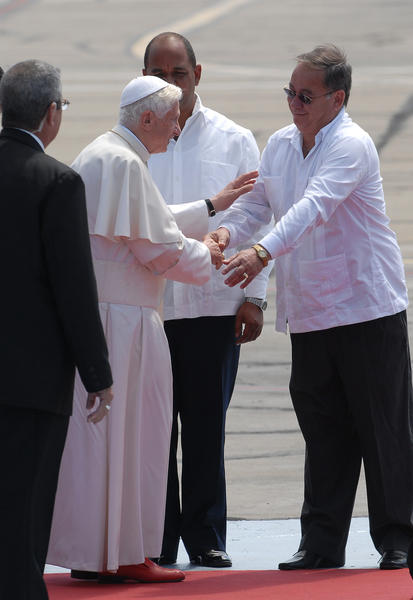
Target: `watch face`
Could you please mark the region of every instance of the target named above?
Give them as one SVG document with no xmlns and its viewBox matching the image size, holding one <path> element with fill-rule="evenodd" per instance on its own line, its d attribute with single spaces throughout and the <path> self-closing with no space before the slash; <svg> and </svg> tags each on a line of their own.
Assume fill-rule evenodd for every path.
<svg viewBox="0 0 413 600">
<path fill-rule="evenodd" d="M 257 244 L 252 247 L 256 250 L 258 256 L 260 259 L 264 264 L 264 266 L 266 266 L 268 262 L 268 255 L 264 248 Z"/>
</svg>

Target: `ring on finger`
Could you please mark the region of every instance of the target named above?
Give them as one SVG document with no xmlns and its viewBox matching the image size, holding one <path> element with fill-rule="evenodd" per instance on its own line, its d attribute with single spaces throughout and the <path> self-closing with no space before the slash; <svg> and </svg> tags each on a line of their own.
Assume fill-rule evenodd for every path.
<svg viewBox="0 0 413 600">
<path fill-rule="evenodd" d="M 105 407 L 108 411 L 111 409 L 111 405 L 110 404 L 106 404 Z"/>
</svg>

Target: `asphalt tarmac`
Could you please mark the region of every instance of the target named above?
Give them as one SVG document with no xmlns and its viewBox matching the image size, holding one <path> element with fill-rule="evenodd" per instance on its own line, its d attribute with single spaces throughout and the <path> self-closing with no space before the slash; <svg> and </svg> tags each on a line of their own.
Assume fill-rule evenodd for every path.
<svg viewBox="0 0 413 600">
<path fill-rule="evenodd" d="M 225 0 L 214 2 L 201 0 L 0 0 L 0 65 L 5 68 L 22 59 L 39 58 L 59 66 L 62 72 L 63 95 L 71 100 L 58 138 L 49 148 L 49 152 L 69 164 L 85 145 L 116 122 L 120 92 L 123 86 L 141 71 L 143 47 L 151 37 L 161 31 L 179 31 L 190 39 L 204 71 L 198 90 L 205 104 L 225 114 L 253 131 L 261 150 L 273 131 L 291 122 L 282 87 L 288 82 L 296 54 L 312 49 L 316 44 L 330 41 L 344 48 L 353 67 L 353 87 L 348 109 L 351 117 L 370 133 L 379 148 L 388 212 L 401 246 L 411 296 L 413 288 L 413 214 L 411 198 L 413 187 L 412 155 L 413 139 L 413 40 L 412 36 L 413 6 L 411 0 L 384 2 L 380 0 L 311 0 Z M 237 384 L 228 414 L 226 454 L 229 514 L 230 519 L 278 519 L 298 517 L 301 508 L 304 446 L 288 394 L 290 351 L 288 337 L 274 331 L 274 302 L 275 282 L 271 280 L 268 293 L 269 306 L 265 315 L 265 327 L 259 340 L 243 347 Z M 367 515 L 364 486 L 361 481 L 354 515 Z M 413 312 L 408 313 L 411 332 Z"/>
</svg>

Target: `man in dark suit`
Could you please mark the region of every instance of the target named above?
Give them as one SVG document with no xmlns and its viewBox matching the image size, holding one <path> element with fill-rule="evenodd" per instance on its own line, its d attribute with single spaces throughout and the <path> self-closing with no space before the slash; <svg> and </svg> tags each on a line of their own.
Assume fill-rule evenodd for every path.
<svg viewBox="0 0 413 600">
<path fill-rule="evenodd" d="M 66 101 L 62 99 L 60 77 L 58 69 L 39 61 L 24 61 L 13 66 L 4 74 L 0 86 L 3 128 L 0 134 L 0 197 L 2 217 L 2 231 L 0 237 L 1 274 L 0 311 L 1 332 L 0 355 L 1 390 L 0 395 L 0 466 L 2 490 L 0 497 L 0 598 L 7 600 L 45 600 L 49 597 L 42 576 L 45 563 L 60 461 L 72 406 L 75 365 L 88 392 L 87 405 L 90 410 L 99 398 L 98 408 L 87 417 L 93 423 L 99 421 L 110 409 L 112 379 L 103 331 L 98 310 L 96 288 L 90 251 L 83 181 L 74 171 L 44 153 L 44 149 L 57 135 Z"/>
</svg>

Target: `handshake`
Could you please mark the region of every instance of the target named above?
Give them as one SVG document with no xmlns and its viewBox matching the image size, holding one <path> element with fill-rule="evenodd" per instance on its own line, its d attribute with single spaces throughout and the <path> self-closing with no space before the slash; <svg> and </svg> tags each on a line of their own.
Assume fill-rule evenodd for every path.
<svg viewBox="0 0 413 600">
<path fill-rule="evenodd" d="M 228 230 L 224 227 L 221 227 L 216 230 L 209 233 L 204 237 L 204 242 L 210 250 L 211 254 L 211 261 L 218 270 L 223 264 L 227 266 L 222 271 L 223 276 L 230 273 L 229 277 L 224 281 L 230 288 L 240 283 L 240 288 L 245 288 L 268 263 L 271 259 L 271 255 L 264 247 L 259 244 L 255 244 L 250 248 L 241 251 L 226 259 L 223 253 L 229 242 L 230 235 Z"/>
<path fill-rule="evenodd" d="M 223 227 L 221 227 L 216 230 L 209 233 L 204 237 L 203 243 L 207 246 L 210 251 L 211 257 L 211 262 L 217 270 L 225 263 L 225 258 L 224 251 L 228 244 L 229 240 L 229 233 L 227 229 Z"/>
<path fill-rule="evenodd" d="M 230 273 L 229 277 L 224 281 L 229 287 L 233 287 L 241 282 L 241 288 L 245 288 L 268 263 L 271 259 L 271 255 L 264 247 L 257 243 L 253 247 L 239 252 L 226 260 L 223 252 L 229 243 L 230 235 L 229 231 L 224 227 L 219 227 L 217 230 L 210 232 L 205 236 L 203 241 L 209 249 L 211 254 L 211 261 L 215 266 L 218 271 L 223 264 L 227 266 L 222 272 L 223 275 Z M 258 174 L 255 170 L 240 176 L 231 182 L 211 200 L 216 212 L 227 209 L 239 196 L 252 190 L 256 178 Z"/>
<path fill-rule="evenodd" d="M 235 200 L 240 196 L 252 190 L 255 182 L 258 175 L 258 171 L 251 171 L 240 176 L 231 182 L 215 196 L 210 199 L 209 206 L 211 203 L 215 212 L 210 215 L 225 210 L 230 207 Z M 223 251 L 227 245 L 227 241 L 224 235 L 221 243 L 220 236 L 215 231 L 204 237 L 204 242 L 210 250 L 212 263 L 218 269 L 222 266 L 224 259 Z"/>
</svg>

